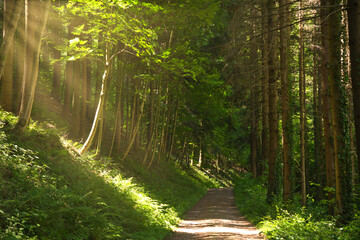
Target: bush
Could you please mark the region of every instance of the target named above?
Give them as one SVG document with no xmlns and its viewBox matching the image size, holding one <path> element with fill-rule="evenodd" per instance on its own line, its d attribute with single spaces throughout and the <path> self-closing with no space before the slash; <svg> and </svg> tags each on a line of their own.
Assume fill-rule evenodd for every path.
<svg viewBox="0 0 360 240">
<path fill-rule="evenodd" d="M 259 225 L 263 233 L 270 239 L 284 240 L 301 239 L 312 239 L 316 240 L 331 239 L 338 239 L 339 234 L 339 230 L 336 226 L 334 221 L 319 220 L 313 219 L 311 214 L 308 214 L 304 212 L 300 213 L 290 213 L 286 210 L 278 209 L 278 213 L 275 219 L 269 218 L 267 220 L 261 221 Z"/>
</svg>

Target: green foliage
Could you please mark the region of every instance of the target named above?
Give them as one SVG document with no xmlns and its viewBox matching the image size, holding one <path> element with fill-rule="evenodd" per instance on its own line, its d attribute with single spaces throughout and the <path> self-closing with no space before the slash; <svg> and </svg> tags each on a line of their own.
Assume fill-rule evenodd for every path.
<svg viewBox="0 0 360 240">
<path fill-rule="evenodd" d="M 75 157 L 63 146 L 70 146 L 70 142 L 63 137 L 59 137 L 59 131 L 47 123 L 32 123 L 21 137 L 11 131 L 16 122 L 16 118 L 8 113 L 0 112 L 0 157 L 0 239 L 163 239 L 179 221 L 179 216 L 191 207 L 206 191 L 206 187 L 215 187 L 220 185 L 194 169 L 182 170 L 178 167 L 170 164 L 159 165 L 150 170 L 135 160 L 129 159 L 121 165 L 116 159 L 104 158 L 96 159 L 91 155 L 86 155 L 82 157 Z"/>
<path fill-rule="evenodd" d="M 293 201 L 285 204 L 278 200 L 274 201 L 270 206 L 266 201 L 266 188 L 264 184 L 265 179 L 253 179 L 251 175 L 247 173 L 242 176 L 235 178 L 235 199 L 240 212 L 246 216 L 251 221 L 256 224 L 268 239 L 345 239 L 357 239 L 360 233 L 360 225 L 359 216 L 355 217 L 347 226 L 339 226 L 336 219 L 327 214 L 328 201 L 315 202 L 312 198 L 308 196 L 307 207 L 302 207 L 300 201 L 300 196 L 296 195 Z M 330 192 L 334 189 L 327 189 L 326 191 Z"/>
<path fill-rule="evenodd" d="M 252 222 L 257 224 L 261 221 L 263 217 L 270 215 L 270 206 L 266 200 L 266 188 L 263 183 L 263 182 L 258 179 L 254 179 L 251 174 L 246 174 L 242 177 L 240 177 L 235 180 L 234 194 L 235 193 L 236 204 L 242 214 L 248 218 Z"/>
<path fill-rule="evenodd" d="M 313 219 L 311 214 L 307 214 L 305 211 L 301 213 L 290 213 L 285 210 L 278 209 L 277 215 L 275 219 L 270 218 L 261 222 L 261 229 L 264 234 L 270 239 L 334 239 L 338 239 L 340 231 L 336 226 L 334 221 L 325 220 Z"/>
<path fill-rule="evenodd" d="M 339 239 L 353 240 L 358 239 L 358 238 L 360 235 L 360 217 L 358 214 L 349 224 L 342 229 L 342 233 Z"/>
</svg>

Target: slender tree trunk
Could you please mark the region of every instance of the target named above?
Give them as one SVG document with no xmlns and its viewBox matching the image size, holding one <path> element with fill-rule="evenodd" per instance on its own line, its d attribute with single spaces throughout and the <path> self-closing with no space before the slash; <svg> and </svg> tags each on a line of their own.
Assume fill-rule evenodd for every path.
<svg viewBox="0 0 360 240">
<path fill-rule="evenodd" d="M 160 117 L 160 110 L 158 107 L 158 112 L 156 121 L 154 127 L 154 135 L 155 139 L 153 144 L 152 147 L 152 153 L 150 161 L 148 165 L 148 169 L 152 166 L 156 151 L 156 150 L 158 143 L 158 133 Z"/>
<path fill-rule="evenodd" d="M 123 103 L 122 96 L 122 92 L 124 79 L 124 75 L 123 62 L 118 59 L 119 61 L 118 65 L 116 66 L 118 67 L 117 71 L 118 79 L 116 87 L 116 99 L 117 105 L 116 120 L 114 133 L 115 135 L 115 149 L 118 154 L 120 151 L 121 142 L 122 136 L 122 121 L 123 115 L 122 117 L 123 111 L 123 107 L 122 101 Z"/>
<path fill-rule="evenodd" d="M 202 142 L 200 138 L 199 143 L 199 150 L 198 165 L 196 166 L 201 167 L 202 163 L 202 145 L 201 144 Z"/>
<path fill-rule="evenodd" d="M 251 130 L 250 128 L 251 134 L 250 133 L 251 141 L 251 170 L 254 178 L 258 177 L 258 168 L 257 170 L 258 162 L 258 148 L 259 150 L 258 141 L 258 97 L 257 99 L 258 91 L 258 83 L 257 76 L 255 73 L 251 76 L 253 84 L 250 91 L 251 97 L 251 113 L 250 111 L 251 119 Z M 257 50 L 258 50 L 256 45 L 252 45 L 250 48 L 250 62 L 249 63 L 250 67 L 253 63 L 256 68 L 257 66 L 258 68 L 257 63 L 254 64 L 253 62 L 257 57 Z M 256 28 L 256 26 L 254 22 L 250 25 L 252 25 L 252 31 L 251 29 L 252 34 L 255 34 Z"/>
<path fill-rule="evenodd" d="M 92 115 L 91 101 L 92 97 L 92 91 L 91 93 L 92 85 L 91 81 L 92 77 L 92 61 L 88 58 L 86 58 L 86 70 L 87 82 L 86 87 L 87 85 L 86 101 L 86 105 L 87 111 L 86 109 L 87 114 L 86 118 L 88 119 L 86 120 L 90 120 Z"/>
<path fill-rule="evenodd" d="M 16 114 L 20 113 L 19 112 L 20 103 L 21 95 L 21 86 L 24 78 L 24 74 L 25 52 L 25 44 L 26 46 L 25 39 L 25 11 L 24 13 L 25 8 L 23 6 L 23 8 L 18 25 L 17 29 L 18 43 L 17 60 L 16 58 L 17 64 L 17 76 L 15 80 L 14 78 L 13 88 L 14 92 L 13 101 L 13 107 L 12 111 Z"/>
<path fill-rule="evenodd" d="M 26 83 L 26 87 L 27 88 L 23 87 L 24 91 L 24 96 L 22 99 L 20 110 L 18 124 L 17 122 L 16 129 L 22 131 L 25 129 L 29 122 L 35 95 L 35 90 L 37 82 L 39 67 L 39 61 L 41 41 L 42 35 L 45 29 L 46 24 L 48 15 L 50 10 L 50 0 L 47 0 L 43 2 L 30 1 L 30 7 L 31 8 L 34 3 L 34 9 L 41 10 L 39 11 L 43 14 L 38 17 L 37 21 L 33 21 L 27 22 L 27 28 L 32 28 L 31 24 L 36 24 L 32 26 L 37 26 L 36 30 L 32 33 L 29 29 L 27 33 L 34 34 L 33 42 L 30 40 L 33 38 L 26 38 L 27 46 L 26 59 L 33 62 L 31 69 L 28 68 L 29 65 L 27 61 L 24 77 L 30 74 L 29 80 L 24 78 L 24 83 Z M 31 13 L 31 9 L 27 9 L 30 11 Z"/>
<path fill-rule="evenodd" d="M 87 72 L 87 60 L 86 58 L 82 60 L 82 82 L 81 91 L 82 89 L 81 98 L 81 121 L 80 126 L 81 130 L 80 131 L 80 135 L 81 137 L 85 137 L 86 132 L 87 118 L 87 94 L 87 85 L 88 81 Z"/>
<path fill-rule="evenodd" d="M 324 127 L 325 149 L 326 173 L 326 180 L 328 188 L 335 188 L 335 172 L 334 151 L 333 136 L 331 124 L 332 108 L 331 110 L 330 100 L 331 98 L 328 80 L 328 72 L 329 58 L 328 51 L 329 47 L 328 30 L 328 23 L 327 19 L 328 9 L 329 9 L 327 0 L 321 0 L 321 31 L 322 35 L 321 40 L 322 44 L 321 71 L 322 92 L 323 108 L 323 121 Z M 329 213 L 333 215 L 334 213 L 334 206 L 329 203 Z M 328 195 L 329 202 L 332 202 L 334 196 L 330 191 Z"/>
<path fill-rule="evenodd" d="M 140 111 L 138 115 L 138 120 L 137 118 L 136 124 L 131 135 L 132 137 L 128 146 L 122 159 L 122 161 L 126 158 L 130 151 L 135 141 L 139 127 L 141 120 L 141 116 L 142 118 L 143 111 L 145 100 L 143 100 L 140 107 Z"/>
<path fill-rule="evenodd" d="M 74 66 L 74 62 L 72 61 L 68 61 L 66 62 L 65 71 L 65 85 L 64 100 L 63 105 L 62 114 L 65 118 L 69 118 L 71 109 L 71 105 L 73 92 L 73 82 Z M 72 39 L 74 36 L 72 32 L 74 28 L 73 23 L 70 23 L 68 27 L 68 40 Z"/>
<path fill-rule="evenodd" d="M 155 131 L 152 131 L 152 135 L 150 139 L 149 140 L 146 152 L 143 160 L 143 164 L 145 165 L 147 160 L 147 158 L 150 153 L 152 145 L 153 140 L 155 135 Z M 157 115 L 156 118 L 157 119 L 158 119 Z"/>
<path fill-rule="evenodd" d="M 89 135 L 83 146 L 79 151 L 79 155 L 80 155 L 86 152 L 90 147 L 93 141 L 97 131 L 100 119 L 104 118 L 103 117 L 103 110 L 105 102 L 105 94 L 107 90 L 107 86 L 110 68 L 110 62 L 108 53 L 106 50 L 106 60 L 105 69 L 102 77 L 101 84 L 101 88 L 97 107 L 93 121 L 92 127 L 90 131 Z"/>
<path fill-rule="evenodd" d="M 302 13 L 303 4 L 302 0 L 300 0 L 300 10 L 299 40 L 299 89 L 300 95 L 299 100 L 300 98 L 300 163 L 301 185 L 301 201 L 303 206 L 306 205 L 306 161 L 305 157 L 306 127 L 305 103 L 305 78 L 304 47 L 304 41 L 303 30 L 304 26 L 303 19 L 303 11 Z"/>
<path fill-rule="evenodd" d="M 13 56 L 14 52 L 13 49 L 14 45 L 13 41 L 15 32 L 21 15 L 21 11 L 24 6 L 24 1 L 20 0 L 12 1 L 14 0 L 6 0 L 4 3 L 4 13 L 5 17 L 4 22 L 4 30 L 3 39 L 0 50 L 0 79 L 2 76 L 2 84 L 0 96 L 0 105 L 4 110 L 8 111 L 12 111 L 13 87 Z"/>
<path fill-rule="evenodd" d="M 338 8 L 342 2 L 339 0 L 330 0 L 330 14 L 328 18 L 329 24 L 329 66 L 328 70 L 329 74 L 329 83 L 332 96 L 331 100 L 332 110 L 332 120 L 334 143 L 335 174 L 336 184 L 337 215 L 341 216 L 341 221 L 345 222 L 351 219 L 352 213 L 352 209 L 351 202 L 352 198 L 351 175 L 351 167 L 350 158 L 348 154 L 348 147 L 345 141 L 346 136 L 348 133 L 346 110 L 346 97 L 344 92 L 345 88 L 341 79 L 341 56 L 340 47 L 341 45 L 340 38 L 341 13 Z"/>
<path fill-rule="evenodd" d="M 171 136 L 170 149 L 168 153 L 168 157 L 166 157 L 170 160 L 173 150 L 175 140 L 176 130 L 177 120 L 179 104 L 179 102 L 177 99 L 176 105 L 174 118 L 174 122 L 173 123 Z"/>
<path fill-rule="evenodd" d="M 317 173 L 315 178 L 317 183 L 321 186 L 326 186 L 323 176 L 323 169 L 325 169 L 323 162 L 323 149 L 322 132 L 323 126 L 322 128 L 321 113 L 321 92 L 318 69 L 319 69 L 318 64 L 318 53 L 315 47 L 313 49 L 313 116 L 314 136 L 315 166 L 317 170 Z M 318 45 L 318 35 L 317 31 L 314 31 L 313 34 L 314 35 L 313 40 L 313 45 L 316 46 Z M 322 189 L 320 189 L 316 194 L 317 199 L 319 200 L 324 198 Z"/>
<path fill-rule="evenodd" d="M 129 124 L 129 139 L 132 139 L 133 137 L 132 133 L 133 134 L 135 133 L 134 128 L 135 130 L 136 120 L 136 86 L 135 81 L 132 81 L 132 96 L 130 97 L 131 101 L 131 109 L 129 112 L 129 113 L 131 112 L 131 119 L 129 115 L 129 119 L 130 121 Z M 130 106 L 130 101 L 129 104 Z M 135 138 L 134 139 L 135 141 Z"/>
<path fill-rule="evenodd" d="M 52 47 L 53 55 L 54 60 L 58 60 L 54 63 L 53 68 L 53 84 L 51 94 L 54 99 L 59 100 L 60 100 L 60 91 L 61 71 L 61 61 L 60 63 L 61 55 L 61 51 L 56 48 L 56 46 L 59 46 L 61 42 L 61 18 L 59 13 L 53 17 L 52 26 L 53 27 L 52 32 L 53 30 L 52 37 L 54 42 L 54 46 Z M 59 1 L 55 1 L 58 7 L 60 5 Z"/>
<path fill-rule="evenodd" d="M 289 70 L 289 59 L 288 61 L 290 50 L 289 52 L 290 38 L 290 31 L 289 27 L 285 27 L 290 24 L 289 13 L 289 0 L 280 0 L 279 4 L 281 5 L 280 12 L 280 61 L 281 93 L 282 115 L 282 144 L 283 166 L 283 195 L 284 203 L 292 198 L 291 173 L 291 146 L 290 141 L 292 128 L 290 110 Z"/>
<path fill-rule="evenodd" d="M 80 119 L 81 121 L 80 112 L 80 82 L 82 81 L 80 73 L 81 67 L 81 61 L 77 59 L 74 63 L 73 80 L 73 102 L 72 113 L 71 130 L 71 134 L 74 138 L 78 138 L 80 134 Z"/>
<path fill-rule="evenodd" d="M 278 119 L 277 106 L 278 102 L 277 89 L 277 83 L 275 71 L 276 54 L 275 47 L 276 47 L 275 40 L 275 35 L 273 30 L 275 27 L 273 16 L 275 13 L 275 2 L 272 0 L 268 0 L 267 4 L 268 14 L 268 44 L 269 48 L 268 61 L 269 80 L 268 78 L 269 92 L 269 147 L 268 164 L 269 168 L 268 173 L 268 186 L 267 199 L 270 203 L 276 194 L 277 189 L 276 172 L 276 165 L 278 146 Z"/>
<path fill-rule="evenodd" d="M 358 175 L 358 183 L 360 183 L 360 129 L 360 63 L 360 33 L 359 29 L 360 23 L 360 5 L 358 0 L 348 0 L 348 17 L 349 39 L 350 55 L 351 67 L 352 93 L 353 97 L 354 117 L 356 150 L 358 162 L 358 167 L 357 171 Z"/>
<path fill-rule="evenodd" d="M 251 89 L 251 137 L 251 170 L 254 178 L 258 177 L 257 176 L 257 158 L 258 158 L 257 154 L 258 150 L 257 127 L 256 110 L 257 112 L 256 106 L 257 108 L 256 100 L 257 98 L 256 93 L 257 95 L 256 86 L 252 86 Z"/>
<path fill-rule="evenodd" d="M 151 143 L 150 139 L 152 139 L 153 135 L 153 121 L 154 115 L 153 117 L 154 105 L 154 93 L 153 86 L 153 82 L 152 80 L 149 84 L 150 86 L 149 91 L 150 89 L 149 96 L 149 103 L 148 112 L 148 116 L 147 139 L 148 144 L 151 144 L 150 141 Z"/>
<path fill-rule="evenodd" d="M 260 166 L 258 170 L 258 175 L 262 175 L 263 172 L 268 161 L 269 149 L 269 87 L 268 82 L 269 76 L 268 67 L 269 69 L 268 62 L 269 53 L 267 28 L 268 24 L 266 20 L 267 12 L 266 7 L 264 3 L 262 14 L 263 21 L 262 19 L 262 33 L 263 37 L 262 62 L 263 75 L 262 78 L 262 137 L 261 158 L 261 162 Z"/>
</svg>

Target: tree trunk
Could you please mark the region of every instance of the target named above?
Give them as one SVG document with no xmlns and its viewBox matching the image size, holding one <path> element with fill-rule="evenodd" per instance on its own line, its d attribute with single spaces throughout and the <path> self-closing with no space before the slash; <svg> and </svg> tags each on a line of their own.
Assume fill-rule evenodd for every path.
<svg viewBox="0 0 360 240">
<path fill-rule="evenodd" d="M 322 92 L 323 108 L 323 121 L 324 127 L 325 149 L 326 173 L 326 177 L 327 187 L 335 189 L 335 172 L 334 151 L 333 136 L 331 124 L 332 118 L 331 120 L 332 113 L 330 102 L 330 92 L 328 80 L 328 70 L 329 60 L 328 51 L 329 47 L 328 30 L 328 21 L 326 21 L 328 12 L 328 0 L 322 0 L 321 3 L 322 8 L 321 9 L 321 39 L 322 43 L 321 72 Z M 329 203 L 329 213 L 333 215 L 334 213 L 334 206 Z M 334 196 L 330 191 L 328 195 L 329 202 L 332 202 Z"/>
<path fill-rule="evenodd" d="M 81 61 L 77 59 L 74 63 L 73 80 L 73 101 L 72 114 L 71 129 L 71 133 L 72 137 L 77 138 L 79 137 L 80 133 L 80 119 L 81 121 L 80 114 L 80 82 L 82 81 L 80 73 L 81 67 Z M 83 122 L 83 126 L 87 123 Z"/>
<path fill-rule="evenodd" d="M 302 0 L 300 0 L 300 7 L 299 5 L 300 11 L 299 38 L 299 89 L 300 97 L 299 95 L 300 105 L 300 163 L 301 185 L 301 201 L 303 206 L 307 205 L 306 204 L 306 161 L 305 156 L 306 126 L 305 103 L 305 81 L 306 83 L 305 77 L 304 48 L 304 43 L 303 30 L 304 26 L 303 19 L 303 11 L 302 13 L 303 4 Z"/>
<path fill-rule="evenodd" d="M 86 105 L 87 111 L 86 109 L 87 115 L 86 117 L 88 121 L 89 119 L 90 121 L 92 114 L 93 116 L 91 104 L 92 94 L 92 90 L 91 92 L 92 86 L 91 80 L 92 78 L 92 61 L 88 58 L 86 58 L 86 70 L 87 82 L 86 87 L 87 85 L 86 101 Z"/>
<path fill-rule="evenodd" d="M 55 48 L 61 44 L 61 18 L 59 13 L 58 13 L 53 17 L 52 26 L 52 37 L 54 42 L 54 46 L 52 47 L 53 55 L 54 60 L 58 60 L 53 64 L 53 83 L 51 92 L 51 96 L 56 100 L 60 100 L 60 90 L 61 70 L 61 61 L 60 63 L 61 55 L 61 51 Z M 54 3 L 59 7 L 60 4 L 58 0 Z"/>
<path fill-rule="evenodd" d="M 330 0 L 330 15 L 328 16 L 329 28 L 328 34 L 329 38 L 329 61 L 328 76 L 330 88 L 332 96 L 331 100 L 332 110 L 332 121 L 334 145 L 335 172 L 336 186 L 337 214 L 341 217 L 340 221 L 347 222 L 352 217 L 352 209 L 351 202 L 352 198 L 351 175 L 351 166 L 348 147 L 345 141 L 348 129 L 346 110 L 346 102 L 345 87 L 341 77 L 341 54 L 340 50 L 341 44 L 340 32 L 341 18 L 341 13 L 339 9 L 341 2 L 340 0 Z"/>
<path fill-rule="evenodd" d="M 258 149 L 258 135 L 257 137 L 258 132 L 257 111 L 257 93 L 258 95 L 257 86 L 255 82 L 255 86 L 251 86 L 251 171 L 255 179 L 257 176 L 257 163 L 258 155 L 257 157 Z"/>
<path fill-rule="evenodd" d="M 322 119 L 321 108 L 321 87 L 319 79 L 318 51 L 317 52 L 315 47 L 313 49 L 313 115 L 314 137 L 314 149 L 316 173 L 315 182 L 321 186 L 326 186 L 326 181 L 323 181 L 325 175 L 323 171 L 325 167 L 323 155 L 323 142 L 322 131 L 323 127 L 321 119 Z M 322 187 L 318 189 L 315 197 L 319 200 L 324 198 L 323 189 Z M 314 30 L 313 45 L 318 46 L 318 32 Z M 317 21 L 314 23 L 317 24 Z"/>
<path fill-rule="evenodd" d="M 268 186 L 267 199 L 270 203 L 276 194 L 277 189 L 276 172 L 276 165 L 278 146 L 278 121 L 277 104 L 278 100 L 277 91 L 277 83 L 275 69 L 276 55 L 275 46 L 276 48 L 275 39 L 275 35 L 273 30 L 275 27 L 273 16 L 275 13 L 275 2 L 272 0 L 267 0 L 268 18 L 267 16 L 268 24 L 268 45 L 269 49 L 268 60 L 268 72 L 269 100 L 269 147 L 268 164 L 269 168 L 268 173 Z"/>
<path fill-rule="evenodd" d="M 360 183 L 360 129 L 360 63 L 360 32 L 358 28 L 360 25 L 360 6 L 359 1 L 355 0 L 348 0 L 348 17 L 349 39 L 350 56 L 351 66 L 352 94 L 353 96 L 354 118 L 356 150 L 358 163 L 358 171 L 357 169 L 358 177 L 358 183 Z"/>
<path fill-rule="evenodd" d="M 258 177 L 258 168 L 257 170 L 258 162 L 258 151 L 259 147 L 258 140 L 258 97 L 257 99 L 258 91 L 258 83 L 257 76 L 255 73 L 251 76 L 253 84 L 249 87 L 251 88 L 250 92 L 251 96 L 251 108 L 250 117 L 251 125 L 250 123 L 251 153 L 250 155 L 251 159 L 251 171 L 254 178 Z M 250 53 L 249 64 L 250 66 L 254 64 L 253 62 L 257 57 L 257 47 L 254 43 L 250 48 Z M 254 22 L 251 25 L 252 28 L 251 31 L 254 35 L 256 30 L 256 26 Z M 256 63 L 253 67 L 258 67 Z"/>
<path fill-rule="evenodd" d="M 115 135 L 115 150 L 118 154 L 120 152 L 120 148 L 122 135 L 122 121 L 123 115 L 122 117 L 123 112 L 122 103 L 123 102 L 122 97 L 122 92 L 124 79 L 124 75 L 123 62 L 118 59 L 119 61 L 118 65 L 116 66 L 118 67 L 117 71 L 118 79 L 116 87 L 116 99 L 117 105 L 116 120 L 114 133 Z"/>
<path fill-rule="evenodd" d="M 65 71 L 65 84 L 64 101 L 63 105 L 62 114 L 65 118 L 68 118 L 70 114 L 73 91 L 73 82 L 74 66 L 74 62 L 72 61 L 68 61 L 66 62 Z M 72 33 L 72 32 L 74 28 L 73 23 L 70 23 L 68 27 L 68 40 L 72 39 L 74 37 Z"/>
<path fill-rule="evenodd" d="M 262 51 L 262 67 L 263 71 L 262 82 L 262 137 L 261 158 L 261 162 L 260 166 L 258 170 L 258 175 L 262 175 L 263 172 L 268 161 L 269 149 L 269 88 L 268 81 L 269 75 L 268 68 L 268 57 L 269 53 L 268 44 L 268 36 L 267 32 L 268 30 L 266 18 L 267 14 L 267 10 L 264 3 L 262 14 L 262 23 L 263 46 Z"/>
<path fill-rule="evenodd" d="M 41 40 L 46 24 L 48 15 L 49 14 L 51 1 L 47 0 L 43 2 L 27 1 L 28 6 L 26 29 L 26 49 L 26 64 L 24 77 L 24 81 L 22 89 L 24 89 L 21 104 L 18 123 L 17 122 L 16 129 L 22 131 L 26 128 L 29 122 L 33 104 L 38 75 L 39 67 L 39 63 Z M 37 21 L 34 21 L 34 15 L 28 14 L 33 10 L 31 9 L 37 10 L 44 13 L 38 17 Z M 38 26 L 33 33 L 31 30 L 34 26 Z M 29 64 L 30 61 L 33 64 Z M 35 37 L 30 37 L 32 35 Z"/>
<path fill-rule="evenodd" d="M 98 103 L 93 121 L 92 127 L 90 131 L 89 135 L 83 146 L 79 151 L 79 155 L 80 155 L 86 152 L 90 147 L 96 134 L 98 128 L 99 122 L 99 120 L 103 118 L 103 110 L 105 102 L 105 94 L 107 90 L 107 86 L 110 68 L 110 65 L 108 53 L 106 50 L 106 63 L 104 72 L 101 81 L 101 89 L 100 91 Z"/>
<path fill-rule="evenodd" d="M 18 41 L 17 56 L 16 63 L 17 61 L 17 72 L 16 79 L 14 79 L 13 86 L 14 95 L 13 98 L 13 107 L 12 111 L 16 114 L 20 113 L 19 112 L 20 103 L 21 95 L 21 88 L 22 82 L 24 78 L 24 73 L 25 51 L 25 14 L 24 12 L 25 8 L 23 8 L 18 25 L 17 30 Z"/>
<path fill-rule="evenodd" d="M 4 3 L 4 30 L 3 39 L 0 50 L 0 79 L 2 76 L 0 99 L 0 105 L 4 110 L 8 111 L 12 111 L 13 87 L 13 57 L 14 53 L 13 49 L 14 45 L 13 41 L 15 32 L 21 15 L 21 11 L 24 6 L 24 1 L 20 0 L 12 1 L 14 0 L 6 0 Z"/>
<path fill-rule="evenodd" d="M 82 78 L 82 82 L 81 91 L 82 89 L 81 98 L 81 121 L 80 126 L 81 130 L 80 131 L 80 135 L 81 137 L 85 137 L 86 132 L 87 118 L 88 113 L 87 112 L 87 100 L 88 98 L 87 93 L 88 93 L 87 89 L 88 89 L 87 85 L 88 81 L 87 72 L 87 60 L 86 58 L 82 60 L 82 75 L 81 80 Z"/>
<path fill-rule="evenodd" d="M 174 120 L 172 128 L 170 147 L 168 154 L 167 160 L 168 159 L 169 161 L 172 155 L 175 139 L 176 131 L 177 120 L 179 104 L 179 102 L 177 99 L 175 111 Z"/>
<path fill-rule="evenodd" d="M 289 13 L 289 0 L 280 0 L 279 5 L 281 6 L 280 11 L 280 68 L 281 88 L 282 120 L 282 144 L 283 166 L 283 195 L 284 203 L 292 198 L 291 173 L 291 141 L 292 121 L 290 113 L 290 109 L 289 68 L 289 60 L 290 31 L 289 27 L 286 27 L 290 24 Z"/>
<path fill-rule="evenodd" d="M 140 110 L 137 121 L 133 130 L 133 133 L 131 135 L 132 137 L 128 146 L 122 159 L 122 161 L 126 158 L 130 151 L 135 141 L 139 127 L 141 120 L 141 116 L 142 118 L 143 111 L 145 100 L 145 98 L 142 102 L 139 110 Z"/>
</svg>

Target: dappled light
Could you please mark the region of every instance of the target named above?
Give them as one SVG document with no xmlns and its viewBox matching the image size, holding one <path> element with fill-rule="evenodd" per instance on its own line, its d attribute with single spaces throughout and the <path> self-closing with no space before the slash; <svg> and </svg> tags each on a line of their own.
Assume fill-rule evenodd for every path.
<svg viewBox="0 0 360 240">
<path fill-rule="evenodd" d="M 207 195 L 196 204 L 191 210 L 187 212 L 185 217 L 170 239 L 226 239 L 264 239 L 260 235 L 260 231 L 254 227 L 251 223 L 242 216 L 240 214 L 235 204 L 233 190 L 232 188 L 222 188 L 220 189 L 210 189 Z"/>
<path fill-rule="evenodd" d="M 204 220 L 190 221 L 186 220 L 182 221 L 182 223 L 176 231 L 176 232 L 192 234 L 202 233 L 209 234 L 215 233 L 221 236 L 227 235 L 231 236 L 238 235 L 244 236 L 251 235 L 256 235 L 260 233 L 260 231 L 253 228 L 249 222 L 236 222 L 226 219 L 212 219 L 210 220 Z"/>
<path fill-rule="evenodd" d="M 358 240 L 360 232 L 360 0 L 45 0 L 0 0 L 0 171 L 0 239 L 10 240 L 15 239 L 132 239 L 136 240 L 177 239 L 324 239 Z"/>
</svg>

